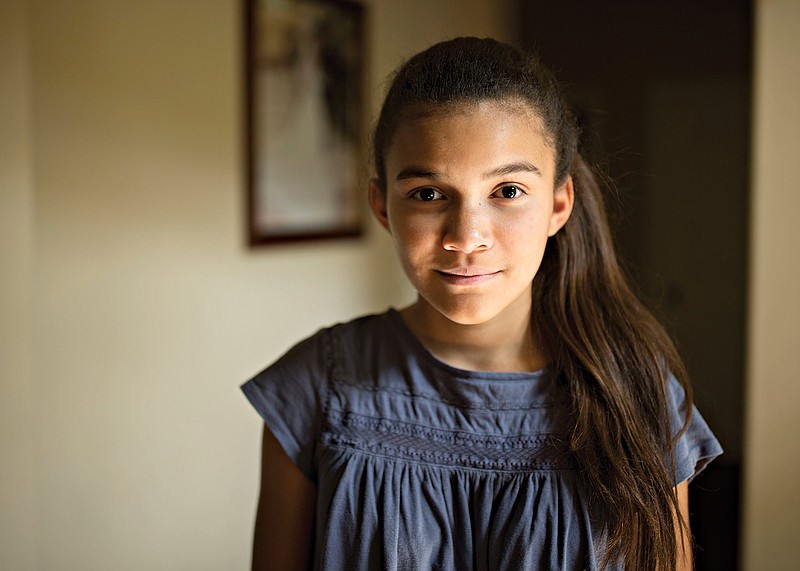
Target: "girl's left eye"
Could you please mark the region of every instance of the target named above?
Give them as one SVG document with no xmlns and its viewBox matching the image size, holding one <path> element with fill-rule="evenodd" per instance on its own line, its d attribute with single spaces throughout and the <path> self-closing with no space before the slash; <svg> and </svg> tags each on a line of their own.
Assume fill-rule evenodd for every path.
<svg viewBox="0 0 800 571">
<path fill-rule="evenodd" d="M 524 194 L 524 192 L 521 188 L 516 185 L 504 185 L 494 192 L 494 195 L 501 198 L 510 199 L 518 198 L 520 196 Z"/>
</svg>

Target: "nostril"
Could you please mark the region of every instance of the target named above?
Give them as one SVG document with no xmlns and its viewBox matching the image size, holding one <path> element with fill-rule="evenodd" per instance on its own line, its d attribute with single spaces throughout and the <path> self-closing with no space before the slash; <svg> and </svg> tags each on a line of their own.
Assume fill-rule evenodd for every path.
<svg viewBox="0 0 800 571">
<path fill-rule="evenodd" d="M 467 253 L 491 247 L 491 223 L 483 209 L 484 201 L 473 203 L 462 202 L 453 204 L 450 210 L 442 243 L 443 247 L 448 250 L 455 250 Z"/>
<path fill-rule="evenodd" d="M 467 229 L 453 230 L 445 234 L 443 241 L 443 245 L 445 249 L 462 251 L 468 253 L 476 250 L 488 248 L 491 244 L 491 240 L 488 237 L 486 232 L 482 232 L 476 228 Z"/>
</svg>

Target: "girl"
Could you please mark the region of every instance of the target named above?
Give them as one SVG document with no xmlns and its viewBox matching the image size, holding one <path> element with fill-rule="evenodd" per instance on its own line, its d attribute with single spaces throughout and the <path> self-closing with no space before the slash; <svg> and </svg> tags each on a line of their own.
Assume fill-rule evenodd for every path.
<svg viewBox="0 0 800 571">
<path fill-rule="evenodd" d="M 374 132 L 374 175 L 369 188 L 369 204 L 379 223 L 390 233 L 405 272 L 419 295 L 414 305 L 327 328 L 302 342 L 242 388 L 265 421 L 261 491 L 255 531 L 254 569 L 551 569 L 689 569 L 691 564 L 686 484 L 722 450 L 693 405 L 684 367 L 667 335 L 629 290 L 615 257 L 598 186 L 578 152 L 578 129 L 553 77 L 540 63 L 508 46 L 489 39 L 461 38 L 437 44 L 407 61 L 394 76 Z"/>
</svg>

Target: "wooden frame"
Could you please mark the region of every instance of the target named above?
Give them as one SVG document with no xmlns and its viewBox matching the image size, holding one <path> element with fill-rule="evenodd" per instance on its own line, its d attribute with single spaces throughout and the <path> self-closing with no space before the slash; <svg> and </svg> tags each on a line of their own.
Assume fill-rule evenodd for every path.
<svg viewBox="0 0 800 571">
<path fill-rule="evenodd" d="M 365 63 L 363 6 L 350 0 L 245 0 L 245 28 L 248 240 L 251 245 L 290 241 L 355 236 L 361 234 L 360 184 Z"/>
</svg>

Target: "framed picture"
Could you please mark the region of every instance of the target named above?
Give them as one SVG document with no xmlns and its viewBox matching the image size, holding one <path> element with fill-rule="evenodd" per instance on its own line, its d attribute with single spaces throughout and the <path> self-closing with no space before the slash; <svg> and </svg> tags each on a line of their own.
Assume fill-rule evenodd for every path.
<svg viewBox="0 0 800 571">
<path fill-rule="evenodd" d="M 359 235 L 361 229 L 360 180 L 363 125 L 363 103 L 365 56 L 363 7 L 356 2 L 344 0 L 245 0 L 246 51 L 247 199 L 249 238 L 250 245 Z"/>
</svg>

